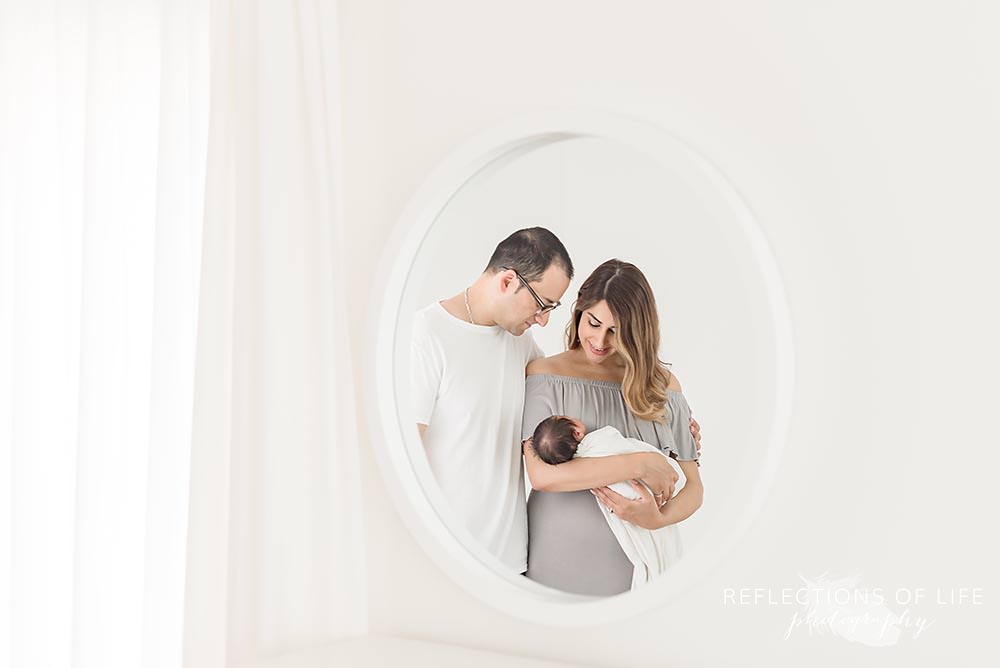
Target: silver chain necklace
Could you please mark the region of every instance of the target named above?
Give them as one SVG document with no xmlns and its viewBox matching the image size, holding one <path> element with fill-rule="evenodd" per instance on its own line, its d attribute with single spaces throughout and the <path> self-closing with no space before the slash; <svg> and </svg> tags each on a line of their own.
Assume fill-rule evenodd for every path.
<svg viewBox="0 0 1000 668">
<path fill-rule="evenodd" d="M 469 288 L 465 288 L 464 293 L 465 306 L 467 311 L 468 319 L 471 324 L 476 324 L 473 318 L 471 310 L 468 299 L 468 292 Z"/>
</svg>

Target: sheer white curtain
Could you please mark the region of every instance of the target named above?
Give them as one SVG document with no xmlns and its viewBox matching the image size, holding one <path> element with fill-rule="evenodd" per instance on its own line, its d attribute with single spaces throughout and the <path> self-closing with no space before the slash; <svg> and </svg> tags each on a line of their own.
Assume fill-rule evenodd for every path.
<svg viewBox="0 0 1000 668">
<path fill-rule="evenodd" d="M 338 245 L 335 26 L 328 3 L 209 3 L 205 0 L 1 1 L 0 6 L 0 666 L 220 666 L 361 631 L 365 620 L 360 528 L 344 499 L 359 498 L 353 420 L 346 341 L 333 315 L 339 299 L 334 253 Z"/>
<path fill-rule="evenodd" d="M 367 625 L 354 403 L 351 391 L 351 347 L 347 341 L 341 265 L 331 251 L 342 253 L 340 204 L 337 33 L 333 3 L 319 0 L 242 2 L 212 1 L 212 96 L 198 349 L 187 584 L 185 656 L 188 666 L 219 666 L 316 644 L 363 631 Z"/>
<path fill-rule="evenodd" d="M 0 663 L 13 666 L 171 665 L 181 639 L 194 342 L 207 117 L 207 8 L 195 2 L 37 2 L 4 2 L 1 22 L 0 100 L 0 285 L 0 473 L 3 576 L 0 582 Z"/>
</svg>

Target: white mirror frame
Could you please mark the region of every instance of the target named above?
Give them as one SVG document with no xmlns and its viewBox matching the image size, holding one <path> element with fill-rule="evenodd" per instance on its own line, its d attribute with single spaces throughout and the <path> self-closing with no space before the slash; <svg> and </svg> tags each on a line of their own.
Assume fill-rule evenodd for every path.
<svg viewBox="0 0 1000 668">
<path fill-rule="evenodd" d="M 763 233 L 747 205 L 722 173 L 692 148 L 653 124 L 610 113 L 590 111 L 565 111 L 530 115 L 481 134 L 454 152 L 430 175 L 406 206 L 383 253 L 371 298 L 371 319 L 376 331 L 366 350 L 366 405 L 376 457 L 388 490 L 405 524 L 435 563 L 460 586 L 494 608 L 534 623 L 571 626 L 618 621 L 675 603 L 721 562 L 747 529 L 762 506 L 777 470 L 791 418 L 794 370 L 793 337 L 789 309 L 778 268 Z M 400 304 L 414 259 L 440 212 L 469 179 L 497 160 L 554 142 L 579 137 L 596 137 L 614 141 L 650 156 L 669 169 L 694 176 L 716 197 L 724 198 L 734 214 L 737 230 L 757 264 L 766 289 L 776 341 L 777 361 L 774 409 L 767 442 L 758 444 L 763 457 L 761 475 L 726 536 L 696 545 L 666 577 L 642 590 L 612 597 L 584 597 L 547 588 L 518 575 L 504 573 L 488 564 L 490 560 L 463 530 L 451 527 L 438 515 L 419 478 L 430 473 L 426 466 L 415 466 L 408 454 L 421 448 L 415 424 L 401 424 L 394 374 L 394 361 Z"/>
</svg>

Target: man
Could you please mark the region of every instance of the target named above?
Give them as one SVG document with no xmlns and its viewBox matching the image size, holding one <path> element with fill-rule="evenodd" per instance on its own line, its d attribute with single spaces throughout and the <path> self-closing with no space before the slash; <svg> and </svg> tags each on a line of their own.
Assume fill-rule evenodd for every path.
<svg viewBox="0 0 1000 668">
<path fill-rule="evenodd" d="M 414 415 L 435 478 L 459 519 L 490 553 L 520 574 L 527 570 L 527 518 L 520 444 L 526 365 L 544 354 L 527 331 L 535 323 L 545 327 L 573 277 L 573 264 L 564 246 L 550 230 L 537 227 L 517 231 L 498 244 L 483 273 L 466 289 L 448 299 L 428 305 L 415 314 L 411 344 L 411 384 Z M 657 463 L 648 470 L 660 490 L 672 486 L 677 476 L 670 467 Z"/>
</svg>

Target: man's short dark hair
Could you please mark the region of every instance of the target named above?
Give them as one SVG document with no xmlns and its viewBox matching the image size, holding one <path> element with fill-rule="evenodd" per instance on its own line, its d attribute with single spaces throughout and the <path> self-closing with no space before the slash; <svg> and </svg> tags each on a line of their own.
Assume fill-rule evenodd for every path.
<svg viewBox="0 0 1000 668">
<path fill-rule="evenodd" d="M 491 257 L 485 271 L 495 275 L 505 267 L 513 268 L 528 282 L 540 281 L 550 265 L 555 263 L 563 269 L 569 279 L 573 278 L 573 266 L 567 250 L 559 239 L 548 228 L 534 227 L 516 231 L 498 244 Z"/>
<path fill-rule="evenodd" d="M 533 433 L 532 442 L 533 449 L 544 462 L 555 465 L 571 460 L 577 452 L 579 442 L 576 437 L 575 426 L 571 420 L 564 416 L 552 416 L 540 422 Z"/>
</svg>

